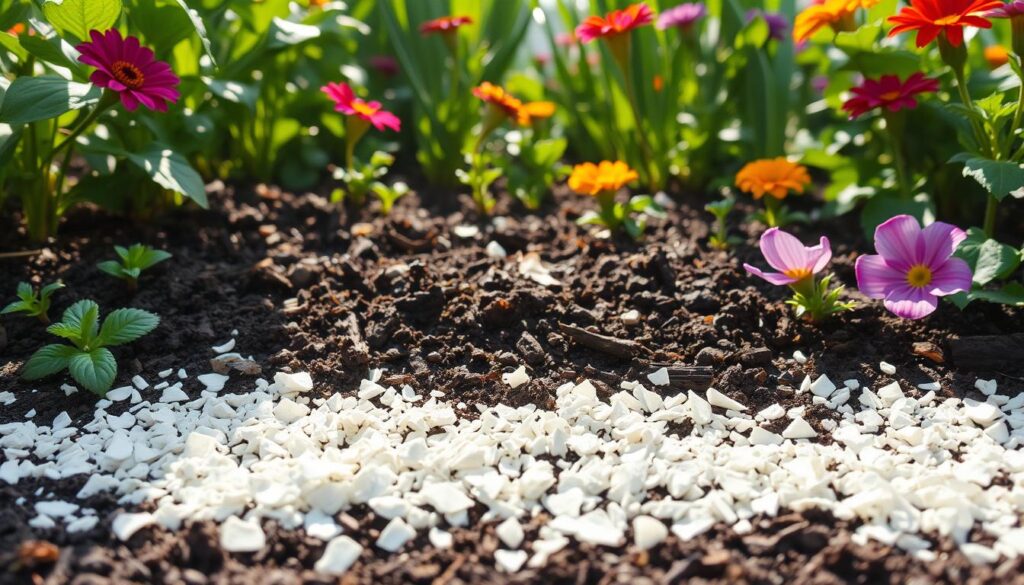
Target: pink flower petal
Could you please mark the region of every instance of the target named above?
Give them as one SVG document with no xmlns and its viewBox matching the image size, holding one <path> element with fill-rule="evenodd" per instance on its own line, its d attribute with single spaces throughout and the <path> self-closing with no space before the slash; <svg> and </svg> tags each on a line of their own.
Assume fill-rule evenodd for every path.
<svg viewBox="0 0 1024 585">
<path fill-rule="evenodd" d="M 967 237 L 965 232 L 957 227 L 943 222 L 934 222 L 922 230 L 921 234 L 924 245 L 923 264 L 934 267 L 951 256 L 955 251 L 958 245 Z"/>
<path fill-rule="evenodd" d="M 921 230 L 918 220 L 908 215 L 898 215 L 888 220 L 877 227 L 875 233 L 875 246 L 877 251 L 886 261 L 892 267 L 905 271 L 911 266 L 920 262 L 923 251 L 918 249 Z"/>
<path fill-rule="evenodd" d="M 788 285 L 796 281 L 792 278 L 781 273 L 773 272 L 769 272 L 767 273 L 749 264 L 745 263 L 743 266 L 748 273 L 761 278 L 774 285 Z"/>
<path fill-rule="evenodd" d="M 902 318 L 911 319 L 919 319 L 927 316 L 936 310 L 938 298 L 922 288 L 917 288 L 906 285 L 892 289 L 885 298 L 884 305 L 892 313 Z"/>
<path fill-rule="evenodd" d="M 812 273 L 817 273 L 824 269 L 832 257 L 832 253 L 828 237 L 822 236 L 818 245 L 807 249 L 808 260 L 811 265 Z"/>
<path fill-rule="evenodd" d="M 943 296 L 969 290 L 972 286 L 973 276 L 970 268 L 966 261 L 959 258 L 948 258 L 944 263 L 934 269 L 929 291 L 932 295 Z"/>
<path fill-rule="evenodd" d="M 120 94 L 121 101 L 126 110 L 133 111 L 138 108 L 139 102 L 131 91 L 121 91 Z"/>
<path fill-rule="evenodd" d="M 888 265 L 883 257 L 879 255 L 862 255 L 857 258 L 855 268 L 858 289 L 867 297 L 877 299 L 883 299 L 893 289 L 907 284 L 905 273 L 897 270 Z"/>
<path fill-rule="evenodd" d="M 804 245 L 794 236 L 777 228 L 771 228 L 760 237 L 760 249 L 770 266 L 781 272 L 785 272 L 794 269 L 809 268 L 808 253 Z"/>
</svg>

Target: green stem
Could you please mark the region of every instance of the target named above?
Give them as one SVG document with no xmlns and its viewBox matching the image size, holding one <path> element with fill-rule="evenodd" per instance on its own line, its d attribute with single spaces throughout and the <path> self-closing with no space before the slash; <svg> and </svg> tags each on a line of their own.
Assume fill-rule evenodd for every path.
<svg viewBox="0 0 1024 585">
<path fill-rule="evenodd" d="M 987 238 L 993 238 L 995 230 L 998 203 L 998 199 L 989 193 L 987 201 L 983 225 L 983 229 Z"/>
<path fill-rule="evenodd" d="M 781 206 L 781 201 L 770 195 L 765 195 L 764 201 L 765 209 L 764 217 L 766 222 L 769 227 L 779 227 L 779 213 Z"/>
<path fill-rule="evenodd" d="M 1024 75 L 1017 75 L 1020 81 L 1020 85 L 1018 93 L 1018 101 L 1016 111 L 1008 133 L 1007 140 L 1002 149 L 1005 155 L 1009 155 L 1011 149 L 1015 138 L 1015 131 L 1019 128 L 1024 117 Z M 1011 58 L 1020 58 L 1016 57 L 1011 56 Z M 1016 160 L 1015 156 L 1012 160 Z"/>
<path fill-rule="evenodd" d="M 903 147 L 902 133 L 904 129 L 902 121 L 899 117 L 899 113 L 886 113 L 884 116 L 891 141 L 893 156 L 893 160 L 900 192 L 904 198 L 910 198 L 912 195 L 912 187 L 906 165 Z"/>
<path fill-rule="evenodd" d="M 630 51 L 628 38 L 619 41 L 627 43 L 624 50 L 615 50 L 611 51 L 618 65 L 623 78 L 624 87 L 634 120 L 641 150 L 649 181 L 649 188 L 652 193 L 656 191 L 660 181 L 658 169 L 654 160 L 653 149 L 644 130 L 636 92 L 633 84 L 629 62 Z"/>
</svg>

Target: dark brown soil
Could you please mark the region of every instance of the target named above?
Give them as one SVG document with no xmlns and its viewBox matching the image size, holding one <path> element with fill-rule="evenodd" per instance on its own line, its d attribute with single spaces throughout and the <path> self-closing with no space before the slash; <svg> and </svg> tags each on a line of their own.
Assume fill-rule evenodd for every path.
<svg viewBox="0 0 1024 585">
<path fill-rule="evenodd" d="M 43 284 L 60 277 L 68 286 L 54 297 L 53 319 L 74 300 L 92 297 L 105 311 L 128 305 L 160 313 L 163 322 L 154 333 L 115 352 L 121 366 L 116 386 L 140 372 L 152 381 L 160 370 L 183 367 L 192 374 L 209 372 L 209 348 L 236 336 L 239 352 L 253 357 L 267 373 L 284 369 L 311 372 L 317 393 L 352 390 L 370 367 L 384 367 L 390 383 L 408 383 L 420 391 L 441 388 L 463 400 L 471 417 L 475 402 L 552 405 L 554 388 L 566 381 L 589 377 L 608 393 L 621 379 L 637 379 L 663 364 L 711 366 L 714 386 L 754 407 L 803 401 L 777 389 L 797 386 L 805 373 L 827 373 L 836 383 L 852 376 L 873 387 L 897 378 L 911 393 L 918 383 L 941 379 L 944 388 L 971 389 L 976 376 L 999 379 L 1001 394 L 1020 392 L 1024 363 L 1008 362 L 978 373 L 955 361 L 951 339 L 1023 332 L 1022 313 L 978 302 L 962 313 L 949 304 L 923 322 L 902 322 L 852 291 L 849 296 L 863 302 L 858 309 L 819 327 L 794 319 L 779 290 L 744 274 L 741 262 L 764 263 L 754 246 L 757 227 L 744 228 L 746 243 L 730 254 L 707 249 L 707 219 L 696 200 L 682 204 L 651 229 L 645 243 L 598 239 L 572 222 L 591 202 L 560 193 L 559 204 L 535 216 L 514 208 L 500 227 L 463 212 L 406 197 L 389 219 L 347 216 L 318 195 L 295 196 L 268 188 L 238 189 L 214 187 L 212 212 L 180 212 L 151 223 L 112 218 L 91 210 L 78 210 L 67 221 L 59 238 L 32 257 L 0 259 L 0 291 L 9 296 L 20 279 Z M 364 556 L 342 581 L 348 583 L 542 582 L 546 583 L 811 582 L 905 583 L 1022 581 L 1023 560 L 975 568 L 947 541 L 937 541 L 940 560 L 926 564 L 890 547 L 850 543 L 850 526 L 819 513 L 794 514 L 761 522 L 751 535 L 739 536 L 720 526 L 690 543 L 671 540 L 651 553 L 570 545 L 541 572 L 525 570 L 513 578 L 496 572 L 491 554 L 498 544 L 492 530 L 457 531 L 454 550 L 436 551 L 422 538 L 390 557 L 371 546 L 383 524 L 366 510 L 349 512 L 355 527 L 346 532 L 364 544 Z M 54 582 L 278 583 L 320 582 L 311 569 L 324 545 L 300 533 L 269 529 L 267 550 L 255 555 L 229 555 L 218 548 L 215 526 L 199 524 L 174 534 L 147 528 L 125 544 L 110 537 L 109 520 L 118 507 L 109 496 L 88 501 L 105 521 L 86 534 L 33 530 L 26 525 L 37 489 L 71 498 L 85 478 L 60 481 L 24 481 L 0 489 L 0 581 L 30 582 L 34 576 Z M 30 408 L 46 424 L 65 409 L 76 422 L 91 419 L 95 397 L 84 391 L 65 398 L 60 375 L 29 385 L 16 379 L 21 364 L 38 346 L 55 341 L 32 319 L 7 316 L 0 322 L 0 391 L 13 390 L 19 400 L 0 411 L 0 423 L 23 420 Z M 140 241 L 171 251 L 175 257 L 144 274 L 135 293 L 95 268 L 96 262 L 113 256 L 112 246 Z M 834 268 L 840 280 L 852 286 L 855 251 L 871 250 L 855 225 L 840 220 L 824 225 L 835 250 Z M 623 359 L 581 347 L 559 329 L 561 322 L 640 344 L 635 359 Z M 545 288 L 519 275 L 515 255 L 537 251 L 562 285 Z M 59 560 L 16 570 L 19 546 L 34 538 L 60 545 Z M 501 373 L 525 363 L 534 380 L 515 391 L 499 383 Z M 0 228 L 0 251 L 24 249 L 11 217 Z M 493 260 L 483 251 L 490 240 L 502 244 L 510 258 Z M 452 233 L 459 224 L 478 225 L 481 234 L 466 240 Z M 252 379 L 234 375 L 224 391 L 246 392 Z M 640 325 L 625 326 L 618 316 L 633 308 L 643 316 Z M 786 359 L 798 348 L 812 358 L 804 367 Z M 895 377 L 878 373 L 881 359 L 899 367 Z M 808 409 L 815 427 L 832 411 Z M 794 227 L 809 242 L 818 234 Z"/>
</svg>

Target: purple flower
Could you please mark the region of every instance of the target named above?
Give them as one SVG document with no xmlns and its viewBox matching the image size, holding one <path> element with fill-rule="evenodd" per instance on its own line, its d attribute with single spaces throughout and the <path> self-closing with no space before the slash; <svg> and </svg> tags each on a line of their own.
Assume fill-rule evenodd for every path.
<svg viewBox="0 0 1024 585">
<path fill-rule="evenodd" d="M 824 269 L 831 258 L 831 250 L 829 240 L 822 236 L 818 245 L 811 247 L 806 247 L 794 236 L 777 228 L 770 228 L 761 236 L 759 247 L 768 264 L 779 272 L 765 272 L 749 264 L 744 264 L 744 268 L 750 273 L 776 285 L 789 285 L 808 278 Z"/>
<path fill-rule="evenodd" d="M 898 215 L 881 224 L 875 231 L 875 247 L 878 255 L 861 255 L 856 261 L 856 275 L 859 290 L 869 298 L 884 299 L 885 308 L 898 316 L 909 319 L 920 319 L 932 313 L 937 307 L 938 297 L 969 290 L 972 284 L 972 274 L 969 266 L 963 259 L 951 257 L 957 247 L 967 236 L 963 231 L 950 224 L 936 222 L 922 229 L 916 219 L 908 215 Z"/>
<path fill-rule="evenodd" d="M 764 11 L 757 9 L 751 9 L 746 14 L 746 18 L 748 22 L 760 17 L 764 19 L 768 26 L 770 38 L 780 41 L 785 40 L 789 25 L 788 20 L 782 14 Z"/>
<path fill-rule="evenodd" d="M 985 14 L 986 17 L 991 18 L 1012 18 L 1020 16 L 1024 16 L 1024 0 L 1015 0 L 1004 5 L 994 9 Z"/>
<path fill-rule="evenodd" d="M 704 4 L 696 3 L 684 3 L 664 11 L 660 15 L 657 22 L 657 28 L 664 30 L 670 28 L 676 27 L 684 29 L 689 29 L 698 21 L 706 15 L 706 8 Z"/>
</svg>

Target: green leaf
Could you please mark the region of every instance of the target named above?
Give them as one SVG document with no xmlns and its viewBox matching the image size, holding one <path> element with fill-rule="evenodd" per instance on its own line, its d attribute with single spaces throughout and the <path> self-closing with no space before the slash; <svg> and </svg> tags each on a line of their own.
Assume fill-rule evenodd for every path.
<svg viewBox="0 0 1024 585">
<path fill-rule="evenodd" d="M 1024 286 L 1016 282 L 1012 282 L 1007 284 L 1000 289 L 992 290 L 981 290 L 977 289 L 967 292 L 963 292 L 945 297 L 962 310 L 968 306 L 973 301 L 977 300 L 1020 307 L 1024 306 Z"/>
<path fill-rule="evenodd" d="M 116 261 L 104 261 L 97 264 L 97 268 L 103 272 L 118 278 L 125 278 L 126 276 L 121 265 Z"/>
<path fill-rule="evenodd" d="M 211 63 L 215 66 L 217 65 L 215 58 L 213 54 L 211 44 L 205 25 L 197 12 L 189 8 L 185 0 L 175 0 L 178 5 L 185 11 L 203 46 L 204 50 L 210 59 Z"/>
<path fill-rule="evenodd" d="M 0 310 L 0 314 L 7 314 L 17 312 L 31 312 L 32 310 L 31 306 L 24 301 L 16 301 L 9 304 L 2 310 Z"/>
<path fill-rule="evenodd" d="M 43 12 L 49 22 L 64 35 L 70 34 L 78 40 L 88 40 L 90 30 L 96 30 L 103 32 L 113 27 L 116 23 L 121 11 L 122 5 L 120 0 L 45 0 L 43 7 Z"/>
<path fill-rule="evenodd" d="M 1007 161 L 995 161 L 979 157 L 974 157 L 964 152 L 951 158 L 951 162 L 960 162 L 964 163 L 963 176 L 972 178 L 997 199 L 1001 200 L 1010 195 L 1016 198 L 1024 198 L 1024 169 L 1018 163 Z"/>
<path fill-rule="evenodd" d="M 41 289 L 40 294 L 41 298 L 47 298 L 51 296 L 55 292 L 60 289 L 64 288 L 65 286 L 62 282 L 58 281 L 58 282 L 51 283 L 45 286 Z"/>
<path fill-rule="evenodd" d="M 172 257 L 171 253 L 161 250 L 157 250 L 147 247 L 140 259 L 138 267 L 143 270 L 151 267 L 156 264 L 164 261 Z"/>
<path fill-rule="evenodd" d="M 320 29 L 314 26 L 296 23 L 275 17 L 268 32 L 268 48 L 273 49 L 289 46 L 297 45 L 320 36 Z"/>
<path fill-rule="evenodd" d="M 31 284 L 23 281 L 18 283 L 17 290 L 17 295 L 23 299 L 34 298 L 34 292 Z"/>
<path fill-rule="evenodd" d="M 68 368 L 72 378 L 89 390 L 103 397 L 111 386 L 116 376 L 117 368 L 116 360 L 109 350 L 101 347 L 88 352 L 75 352 L 68 361 Z"/>
<path fill-rule="evenodd" d="M 119 345 L 130 342 L 152 331 L 159 323 L 159 317 L 152 313 L 139 309 L 126 308 L 113 311 L 105 318 L 96 342 L 100 345 L 105 346 Z"/>
<path fill-rule="evenodd" d="M 205 185 L 200 175 L 196 172 L 182 155 L 159 143 L 153 143 L 139 152 L 127 153 L 127 159 L 148 174 L 153 181 L 162 187 L 181 194 L 191 199 L 204 208 L 208 207 Z"/>
<path fill-rule="evenodd" d="M 955 255 L 965 260 L 971 267 L 973 271 L 973 282 L 979 286 L 983 286 L 995 280 L 1007 278 L 1020 266 L 1021 260 L 1019 252 L 1014 248 L 987 237 L 981 229 L 972 228 L 967 231 L 968 237 L 957 248 Z"/>
<path fill-rule="evenodd" d="M 213 94 L 227 101 L 242 104 L 252 111 L 256 111 L 256 106 L 259 95 L 259 90 L 255 85 L 242 83 L 236 81 L 215 79 L 208 77 L 202 78 L 207 86 Z"/>
<path fill-rule="evenodd" d="M 87 299 L 78 301 L 66 309 L 62 317 L 62 323 L 76 329 L 81 333 L 90 333 L 90 336 L 95 335 L 95 330 L 98 329 L 96 321 L 98 316 L 99 308 L 96 302 Z M 84 327 L 88 325 L 88 330 Z"/>
<path fill-rule="evenodd" d="M 855 31 L 849 32 L 844 31 L 837 34 L 835 38 L 835 43 L 836 47 L 848 52 L 865 51 L 872 51 L 875 42 L 882 28 L 874 25 L 865 25 Z"/>
<path fill-rule="evenodd" d="M 40 60 L 69 69 L 77 75 L 84 77 L 84 73 L 81 64 L 69 57 L 69 53 L 73 53 L 73 48 L 62 39 L 56 36 L 46 39 L 37 35 L 26 35 L 21 39 L 21 44 L 27 51 Z"/>
<path fill-rule="evenodd" d="M 52 324 L 47 327 L 47 332 L 54 335 L 67 339 L 77 344 L 77 343 L 81 341 L 81 332 L 79 328 L 75 326 L 61 322 Z"/>
<path fill-rule="evenodd" d="M 0 111 L 0 122 L 16 125 L 57 117 L 69 111 L 83 108 L 98 102 L 101 96 L 101 90 L 92 84 L 86 84 L 69 81 L 57 76 L 40 76 L 36 77 L 18 77 L 7 90 Z"/>
<path fill-rule="evenodd" d="M 53 344 L 45 346 L 34 353 L 25 364 L 22 373 L 22 378 L 26 380 L 34 380 L 57 373 L 67 367 L 72 356 L 79 352 L 76 348 L 67 345 L 57 344 Z"/>
</svg>

